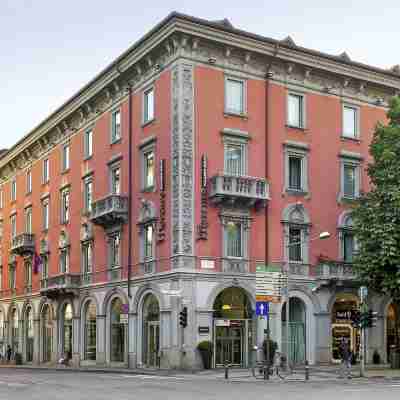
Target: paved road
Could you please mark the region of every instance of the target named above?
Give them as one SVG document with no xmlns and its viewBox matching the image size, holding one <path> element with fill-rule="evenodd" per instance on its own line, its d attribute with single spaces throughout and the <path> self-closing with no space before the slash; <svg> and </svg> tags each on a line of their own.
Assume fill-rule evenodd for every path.
<svg viewBox="0 0 400 400">
<path fill-rule="evenodd" d="M 167 376 L 135 375 L 85 373 L 54 371 L 2 369 L 0 371 L 0 400 L 112 400 L 160 400 L 170 400 L 192 399 L 211 400 L 284 399 L 298 400 L 320 398 L 327 400 L 333 400 L 360 399 L 367 400 L 379 398 L 387 400 L 394 399 L 398 400 L 400 395 L 400 381 L 379 380 L 362 382 L 354 380 L 333 382 L 274 382 L 266 383 L 262 381 L 247 380 L 243 379 L 226 382 L 219 377 L 178 375 L 173 377 Z"/>
</svg>

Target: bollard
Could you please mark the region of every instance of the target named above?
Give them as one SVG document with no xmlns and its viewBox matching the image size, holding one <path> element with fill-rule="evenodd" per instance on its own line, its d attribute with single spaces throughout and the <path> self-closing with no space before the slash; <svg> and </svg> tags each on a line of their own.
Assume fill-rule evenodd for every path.
<svg viewBox="0 0 400 400">
<path fill-rule="evenodd" d="M 308 375 L 310 374 L 309 367 L 309 363 L 307 359 L 305 362 L 305 380 L 308 381 L 310 376 Z"/>
<path fill-rule="evenodd" d="M 270 369 L 269 362 L 264 362 L 264 368 L 263 372 L 264 372 L 263 376 L 264 380 L 269 380 L 270 376 Z"/>
<path fill-rule="evenodd" d="M 227 380 L 229 377 L 229 363 L 230 362 L 226 361 L 224 366 L 225 368 L 225 379 Z"/>
</svg>

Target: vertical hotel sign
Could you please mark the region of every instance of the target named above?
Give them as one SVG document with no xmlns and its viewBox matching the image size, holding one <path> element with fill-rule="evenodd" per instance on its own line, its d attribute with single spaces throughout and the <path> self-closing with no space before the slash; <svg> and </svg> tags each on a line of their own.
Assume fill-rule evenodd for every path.
<svg viewBox="0 0 400 400">
<path fill-rule="evenodd" d="M 260 301 L 278 303 L 281 301 L 282 293 L 282 288 L 286 286 L 286 280 L 287 282 L 286 274 L 282 272 L 282 265 L 264 264 L 259 264 L 256 268 L 256 300 Z"/>
</svg>

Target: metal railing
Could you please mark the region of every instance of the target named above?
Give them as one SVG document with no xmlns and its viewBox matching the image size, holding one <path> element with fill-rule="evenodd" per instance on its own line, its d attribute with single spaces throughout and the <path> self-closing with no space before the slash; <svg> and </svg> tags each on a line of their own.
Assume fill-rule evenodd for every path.
<svg viewBox="0 0 400 400">
<path fill-rule="evenodd" d="M 128 212 L 128 198 L 117 194 L 111 194 L 106 197 L 98 200 L 92 203 L 92 207 L 89 218 L 95 223 L 102 225 L 110 223 L 117 221 L 126 220 Z"/>
<path fill-rule="evenodd" d="M 20 252 L 33 252 L 35 247 L 35 235 L 30 233 L 23 233 L 16 236 L 16 237 L 12 239 L 11 247 L 11 251 L 19 253 Z"/>
<path fill-rule="evenodd" d="M 344 262 L 331 262 L 323 263 L 323 262 L 317 265 L 316 272 L 316 277 L 323 280 L 330 279 L 351 280 L 356 278 L 355 273 L 353 269 L 353 264 Z"/>
</svg>

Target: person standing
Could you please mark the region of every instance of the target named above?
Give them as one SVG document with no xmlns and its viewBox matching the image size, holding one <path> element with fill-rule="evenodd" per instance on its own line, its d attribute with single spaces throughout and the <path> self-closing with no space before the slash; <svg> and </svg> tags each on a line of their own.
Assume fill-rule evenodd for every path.
<svg viewBox="0 0 400 400">
<path fill-rule="evenodd" d="M 341 359 L 342 361 L 340 373 L 340 377 L 343 378 L 348 377 L 346 378 L 351 379 L 351 353 L 350 348 L 349 339 L 345 338 L 342 338 L 341 341 L 339 349 L 340 349 Z"/>
<path fill-rule="evenodd" d="M 12 350 L 10 345 L 8 345 L 7 348 L 7 361 L 10 362 L 12 353 Z"/>
</svg>

